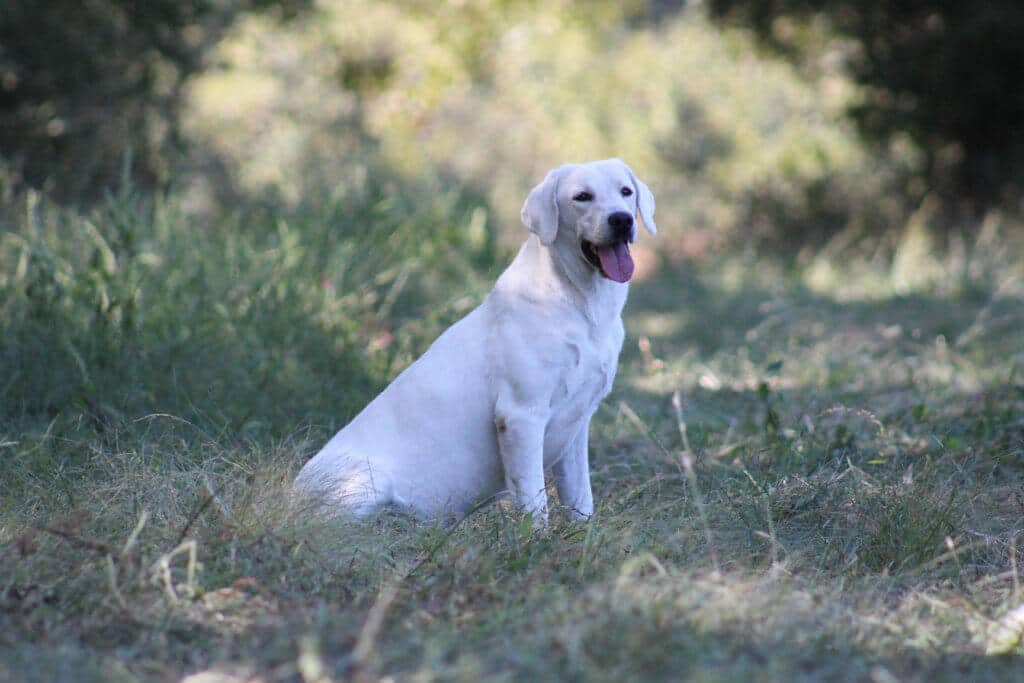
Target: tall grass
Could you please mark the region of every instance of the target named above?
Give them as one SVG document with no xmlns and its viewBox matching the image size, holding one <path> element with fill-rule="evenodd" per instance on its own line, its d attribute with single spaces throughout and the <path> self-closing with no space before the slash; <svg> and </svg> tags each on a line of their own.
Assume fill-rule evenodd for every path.
<svg viewBox="0 0 1024 683">
<path fill-rule="evenodd" d="M 444 324 L 454 319 L 480 297 L 495 259 L 486 210 L 455 192 L 372 187 L 325 202 L 318 211 L 279 215 L 243 209 L 212 225 L 185 215 L 176 203 L 123 191 L 87 216 L 60 209 L 31 194 L 16 206 L 3 237 L 0 313 L 6 333 L 0 343 L 0 357 L 8 370 L 1 399 L 3 417 L 45 426 L 82 413 L 99 430 L 153 413 L 166 413 L 211 430 L 251 436 L 288 434 L 299 423 L 330 429 L 347 418 Z"/>
<path fill-rule="evenodd" d="M 618 387 L 594 420 L 591 455 L 599 513 L 584 527 L 555 514 L 549 530 L 537 532 L 513 510 L 494 505 L 449 528 L 388 513 L 366 523 L 320 519 L 286 499 L 295 469 L 444 327 L 479 300 L 501 262 L 484 205 L 461 193 L 381 183 L 297 212 L 240 211 L 213 225 L 189 217 L 175 201 L 123 191 L 86 216 L 28 196 L 7 216 L 2 243 L 3 391 L 0 416 L 0 677 L 15 680 L 172 680 L 201 671 L 211 680 L 370 680 L 382 676 L 458 679 L 574 679 L 861 680 L 867 677 L 1004 680 L 1019 666 L 1012 609 L 1021 601 L 1017 564 L 1024 443 L 1022 436 L 1020 271 L 1002 252 L 976 245 L 963 269 L 954 258 L 940 268 L 985 275 L 933 293 L 922 283 L 907 291 L 895 273 L 875 263 L 780 272 L 742 256 L 671 266 L 632 287 Z"/>
</svg>

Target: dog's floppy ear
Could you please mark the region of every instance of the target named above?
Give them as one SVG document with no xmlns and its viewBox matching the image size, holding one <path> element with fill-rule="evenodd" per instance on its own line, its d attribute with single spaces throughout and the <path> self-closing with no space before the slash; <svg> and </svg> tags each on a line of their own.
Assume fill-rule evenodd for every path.
<svg viewBox="0 0 1024 683">
<path fill-rule="evenodd" d="M 557 198 L 558 185 L 564 167 L 559 167 L 548 172 L 543 182 L 532 189 L 527 198 L 521 210 L 521 219 L 525 226 L 537 235 L 542 244 L 549 245 L 553 243 L 557 233 L 559 221 L 559 214 Z"/>
<path fill-rule="evenodd" d="M 655 201 L 653 195 L 647 185 L 636 177 L 634 173 L 630 169 L 630 175 L 636 188 L 638 206 L 638 210 L 645 227 L 651 235 L 656 235 L 657 231 L 657 227 L 654 221 L 655 207 Z"/>
</svg>

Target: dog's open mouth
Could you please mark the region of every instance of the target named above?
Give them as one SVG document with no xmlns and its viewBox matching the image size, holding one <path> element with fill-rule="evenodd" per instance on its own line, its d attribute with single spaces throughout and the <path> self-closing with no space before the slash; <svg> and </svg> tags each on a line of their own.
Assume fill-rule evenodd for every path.
<svg viewBox="0 0 1024 683">
<path fill-rule="evenodd" d="M 626 240 L 603 245 L 598 245 L 583 239 L 581 243 L 581 250 L 586 260 L 605 277 L 614 281 L 622 283 L 629 281 L 633 274 L 634 264 Z"/>
</svg>

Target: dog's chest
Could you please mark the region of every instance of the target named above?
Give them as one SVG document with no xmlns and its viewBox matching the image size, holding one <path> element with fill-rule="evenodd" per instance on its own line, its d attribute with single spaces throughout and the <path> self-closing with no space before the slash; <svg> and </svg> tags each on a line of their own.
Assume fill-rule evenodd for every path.
<svg viewBox="0 0 1024 683">
<path fill-rule="evenodd" d="M 590 417 L 600 400 L 607 395 L 613 384 L 623 337 L 619 321 L 613 330 L 598 335 L 582 333 L 568 337 L 565 341 L 565 347 L 569 362 L 564 365 L 562 376 L 552 397 L 551 413 L 553 425 L 568 428 Z"/>
</svg>

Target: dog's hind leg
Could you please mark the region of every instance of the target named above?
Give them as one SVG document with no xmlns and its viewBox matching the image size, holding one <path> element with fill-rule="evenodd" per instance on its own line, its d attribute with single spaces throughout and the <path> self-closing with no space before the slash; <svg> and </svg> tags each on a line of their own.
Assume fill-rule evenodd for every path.
<svg viewBox="0 0 1024 683">
<path fill-rule="evenodd" d="M 334 511 L 349 513 L 359 518 L 366 517 L 378 512 L 382 509 L 397 502 L 390 479 L 381 472 L 375 472 L 368 462 L 356 463 L 351 462 L 339 473 L 325 473 L 321 470 L 310 470 L 304 469 L 296 480 L 294 488 L 297 493 L 313 499 L 317 503 Z"/>
</svg>

